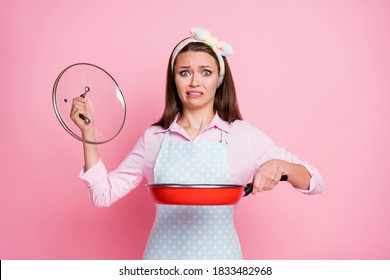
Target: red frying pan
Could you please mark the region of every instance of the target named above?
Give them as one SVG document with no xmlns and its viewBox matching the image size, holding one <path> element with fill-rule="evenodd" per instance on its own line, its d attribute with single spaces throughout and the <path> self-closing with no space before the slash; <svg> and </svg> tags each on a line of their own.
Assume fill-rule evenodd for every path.
<svg viewBox="0 0 390 280">
<path fill-rule="evenodd" d="M 202 184 L 198 185 L 184 184 L 149 184 L 148 187 L 156 203 L 161 204 L 190 205 L 229 205 L 236 204 L 241 198 L 250 194 L 253 189 L 253 184 L 250 183 L 245 186 L 239 185 Z M 287 175 L 283 175 L 280 181 L 287 181 L 288 177 Z"/>
</svg>

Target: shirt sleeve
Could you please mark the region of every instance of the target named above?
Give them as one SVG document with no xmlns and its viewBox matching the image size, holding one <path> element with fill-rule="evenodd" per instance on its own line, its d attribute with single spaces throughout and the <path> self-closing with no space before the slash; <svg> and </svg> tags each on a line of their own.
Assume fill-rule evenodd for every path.
<svg viewBox="0 0 390 280">
<path fill-rule="evenodd" d="M 276 143 L 268 136 L 263 132 L 254 126 L 250 125 L 249 129 L 250 137 L 249 135 L 250 141 L 251 153 L 254 157 L 255 162 L 257 167 L 261 166 L 265 162 L 272 159 L 279 159 L 287 161 L 293 163 L 298 164 L 302 164 L 307 170 L 311 176 L 309 189 L 305 190 L 297 189 L 299 191 L 306 194 L 315 194 L 323 192 L 323 180 L 322 176 L 316 168 L 306 161 L 302 160 L 297 156 L 289 151 L 284 147 Z"/>
<path fill-rule="evenodd" d="M 117 168 L 110 172 L 109 173 L 101 159 L 97 162 L 97 164 L 86 171 L 82 170 L 79 177 L 86 185 L 88 188 L 93 204 L 98 207 L 107 207 L 121 198 L 137 187 L 144 177 L 143 173 L 145 162 L 144 160 L 145 156 L 145 133 L 139 139 L 133 149 L 119 165 Z"/>
</svg>

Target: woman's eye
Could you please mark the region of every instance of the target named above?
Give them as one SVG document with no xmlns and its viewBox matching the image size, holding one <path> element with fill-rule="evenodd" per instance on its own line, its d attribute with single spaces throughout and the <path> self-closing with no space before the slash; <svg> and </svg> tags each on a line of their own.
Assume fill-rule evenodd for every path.
<svg viewBox="0 0 390 280">
<path fill-rule="evenodd" d="M 210 76 L 211 75 L 211 71 L 207 70 L 204 70 L 202 73 L 202 75 L 206 76 Z"/>
<path fill-rule="evenodd" d="M 190 75 L 190 72 L 186 70 L 185 70 L 183 71 L 182 71 L 178 74 L 181 74 L 179 75 L 185 77 Z"/>
</svg>

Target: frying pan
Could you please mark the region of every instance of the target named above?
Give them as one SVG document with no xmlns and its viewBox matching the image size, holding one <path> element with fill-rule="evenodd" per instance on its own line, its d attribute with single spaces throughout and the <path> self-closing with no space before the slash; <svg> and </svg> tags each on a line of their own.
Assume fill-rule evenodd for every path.
<svg viewBox="0 0 390 280">
<path fill-rule="evenodd" d="M 156 203 L 161 204 L 190 205 L 229 205 L 236 204 L 241 198 L 250 194 L 253 189 L 253 184 L 251 182 L 245 186 L 239 185 L 232 185 L 226 184 L 222 185 L 218 184 L 200 184 L 196 185 L 192 184 L 151 184 L 147 185 Z M 287 181 L 288 177 L 287 175 L 283 175 L 280 181 Z"/>
</svg>

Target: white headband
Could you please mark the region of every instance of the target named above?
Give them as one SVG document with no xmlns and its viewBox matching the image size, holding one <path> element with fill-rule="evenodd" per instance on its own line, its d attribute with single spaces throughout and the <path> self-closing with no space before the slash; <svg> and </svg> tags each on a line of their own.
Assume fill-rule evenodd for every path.
<svg viewBox="0 0 390 280">
<path fill-rule="evenodd" d="M 210 32 L 206 29 L 202 27 L 194 27 L 189 30 L 192 36 L 184 40 L 178 44 L 172 53 L 171 66 L 171 71 L 174 72 L 174 63 L 177 56 L 184 47 L 188 44 L 194 42 L 200 42 L 206 44 L 211 47 L 217 56 L 220 67 L 219 80 L 219 84 L 221 84 L 223 80 L 225 73 L 225 66 L 223 56 L 228 56 L 233 54 L 233 49 L 231 45 L 223 41 L 219 41 L 216 37 L 212 36 Z"/>
</svg>

